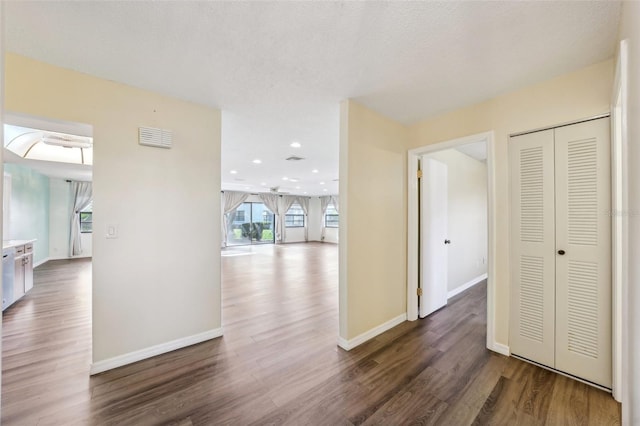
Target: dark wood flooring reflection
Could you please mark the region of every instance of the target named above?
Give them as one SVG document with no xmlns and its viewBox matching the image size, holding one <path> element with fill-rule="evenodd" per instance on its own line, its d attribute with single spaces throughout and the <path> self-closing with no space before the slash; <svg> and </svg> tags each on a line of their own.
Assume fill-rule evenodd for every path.
<svg viewBox="0 0 640 426">
<path fill-rule="evenodd" d="M 223 253 L 223 311 L 224 337 L 133 364 L 89 378 L 90 346 L 90 263 L 82 260 L 49 262 L 36 270 L 34 290 L 3 315 L 2 425 L 68 424 L 277 425 L 373 425 L 433 424 L 438 425 L 612 425 L 620 423 L 620 407 L 609 394 L 512 358 L 497 355 L 485 349 L 486 286 L 482 283 L 452 299 L 447 307 L 422 321 L 406 322 L 349 352 L 337 348 L 337 245 L 315 244 L 231 248 Z"/>
</svg>

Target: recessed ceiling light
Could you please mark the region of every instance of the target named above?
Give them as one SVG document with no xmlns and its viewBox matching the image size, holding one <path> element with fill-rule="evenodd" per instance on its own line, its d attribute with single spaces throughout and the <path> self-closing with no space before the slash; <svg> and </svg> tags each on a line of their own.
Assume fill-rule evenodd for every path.
<svg viewBox="0 0 640 426">
<path fill-rule="evenodd" d="M 318 169 L 314 169 L 313 168 L 312 173 L 318 173 L 319 172 Z"/>
<path fill-rule="evenodd" d="M 291 143 L 290 146 L 294 148 L 300 148 L 301 146 L 301 144 L 299 142 L 295 141 Z"/>
<path fill-rule="evenodd" d="M 246 186 L 246 187 L 244 188 L 248 190 L 252 188 L 250 186 Z"/>
<path fill-rule="evenodd" d="M 231 170 L 230 173 L 232 174 L 236 174 L 239 173 L 235 170 Z"/>
<path fill-rule="evenodd" d="M 285 181 L 289 179 L 289 178 L 285 176 L 285 177 L 282 178 L 282 180 L 286 180 Z"/>
<path fill-rule="evenodd" d="M 297 189 L 301 189 L 301 187 L 299 186 L 294 187 Z"/>
<path fill-rule="evenodd" d="M 254 159 L 252 162 L 255 164 L 260 164 L 263 162 L 259 159 Z"/>
<path fill-rule="evenodd" d="M 262 186 L 266 186 L 267 184 L 265 182 L 261 182 L 260 186 L 261 185 Z"/>
<path fill-rule="evenodd" d="M 318 183 L 321 185 L 324 185 L 326 183 L 322 181 L 323 182 Z"/>
<path fill-rule="evenodd" d="M 292 182 L 298 182 L 298 179 L 294 178 L 290 178 L 289 181 Z"/>
<path fill-rule="evenodd" d="M 323 190 L 323 191 L 327 192 L 328 191 L 325 187 Z"/>
<path fill-rule="evenodd" d="M 309 193 L 305 191 L 303 194 L 307 194 Z"/>
</svg>

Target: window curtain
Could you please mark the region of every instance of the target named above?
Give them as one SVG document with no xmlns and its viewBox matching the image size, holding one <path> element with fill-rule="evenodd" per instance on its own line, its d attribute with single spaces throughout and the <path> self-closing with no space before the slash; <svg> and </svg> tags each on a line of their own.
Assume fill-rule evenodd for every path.
<svg viewBox="0 0 640 426">
<path fill-rule="evenodd" d="M 79 213 L 89 205 L 92 200 L 92 186 L 91 182 L 75 182 L 71 182 L 71 188 L 73 199 L 73 205 L 71 218 L 70 237 L 70 256 L 76 256 L 82 254 L 80 223 L 80 218 Z"/>
<path fill-rule="evenodd" d="M 249 194 L 248 193 L 229 191 L 224 191 L 222 194 L 222 246 L 226 247 L 228 243 L 228 232 L 229 218 L 231 213 L 235 212 L 236 209 L 248 198 Z"/>
<path fill-rule="evenodd" d="M 282 195 L 278 200 L 278 208 L 280 219 L 279 218 L 280 230 L 280 239 L 282 243 L 286 242 L 286 213 L 295 202 L 297 197 L 289 195 Z"/>
<path fill-rule="evenodd" d="M 298 198 L 297 196 L 297 201 L 301 207 L 304 213 L 304 225 L 305 241 L 308 242 L 308 220 L 309 202 L 309 198 L 300 196 Z"/>
<path fill-rule="evenodd" d="M 326 231 L 326 227 L 325 214 L 329 205 L 331 202 L 332 197 L 330 196 L 321 196 L 320 198 L 321 208 L 322 228 L 321 237 L 321 241 L 324 242 Z"/>
<path fill-rule="evenodd" d="M 331 197 L 331 201 L 333 204 L 335 209 L 338 213 L 339 215 L 339 196 L 337 195 L 335 195 Z"/>
<path fill-rule="evenodd" d="M 275 217 L 275 221 L 274 225 L 275 229 L 275 242 L 277 243 L 281 241 L 280 226 L 280 216 L 278 206 L 279 201 L 279 196 L 276 194 L 271 194 L 265 193 L 263 194 L 259 194 L 260 198 L 269 210 L 274 213 Z"/>
</svg>

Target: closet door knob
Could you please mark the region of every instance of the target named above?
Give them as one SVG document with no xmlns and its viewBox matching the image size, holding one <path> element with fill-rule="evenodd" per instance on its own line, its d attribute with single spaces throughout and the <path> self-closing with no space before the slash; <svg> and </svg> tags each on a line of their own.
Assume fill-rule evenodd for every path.
<svg viewBox="0 0 640 426">
<path fill-rule="evenodd" d="M 558 250 L 557 254 L 558 253 L 560 255 L 564 255 L 565 253 L 565 251 L 563 250 Z"/>
</svg>

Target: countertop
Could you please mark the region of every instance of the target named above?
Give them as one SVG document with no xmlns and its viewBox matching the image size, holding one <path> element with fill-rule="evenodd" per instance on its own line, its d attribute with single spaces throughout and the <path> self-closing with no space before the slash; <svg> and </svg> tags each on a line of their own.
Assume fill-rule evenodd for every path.
<svg viewBox="0 0 640 426">
<path fill-rule="evenodd" d="M 3 243 L 3 249 L 20 246 L 23 245 L 34 242 L 37 240 L 35 239 L 30 239 L 28 240 L 4 240 Z"/>
</svg>

